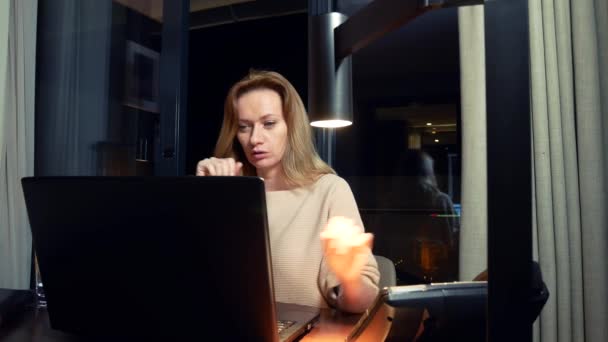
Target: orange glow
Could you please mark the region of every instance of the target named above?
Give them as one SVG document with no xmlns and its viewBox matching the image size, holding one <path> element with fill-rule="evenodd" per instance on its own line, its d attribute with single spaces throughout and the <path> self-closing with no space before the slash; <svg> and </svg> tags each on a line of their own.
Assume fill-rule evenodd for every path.
<svg viewBox="0 0 608 342">
<path fill-rule="evenodd" d="M 419 240 L 419 266 L 425 274 L 429 275 L 438 269 L 443 260 L 447 259 L 447 249 L 445 245 L 441 242 L 437 241 L 423 240 Z"/>
</svg>

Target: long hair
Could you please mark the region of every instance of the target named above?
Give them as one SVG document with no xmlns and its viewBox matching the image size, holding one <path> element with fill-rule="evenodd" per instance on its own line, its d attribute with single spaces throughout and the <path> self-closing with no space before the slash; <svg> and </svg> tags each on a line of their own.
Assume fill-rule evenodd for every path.
<svg viewBox="0 0 608 342">
<path fill-rule="evenodd" d="M 312 139 L 312 132 L 304 105 L 298 93 L 288 80 L 278 73 L 270 71 L 264 71 L 250 70 L 249 74 L 231 87 L 226 98 L 224 106 L 224 119 L 216 145 L 214 155 L 218 158 L 232 158 L 243 163 L 243 174 L 247 176 L 256 176 L 256 169 L 247 159 L 243 150 L 237 138 L 238 122 L 237 101 L 242 95 L 253 90 L 262 89 L 274 90 L 281 98 L 283 112 L 287 127 L 287 145 L 281 161 L 286 178 L 287 184 L 295 186 L 304 186 L 313 182 L 321 176 L 330 173 L 335 174 L 335 171 L 322 160 L 315 149 Z"/>
</svg>

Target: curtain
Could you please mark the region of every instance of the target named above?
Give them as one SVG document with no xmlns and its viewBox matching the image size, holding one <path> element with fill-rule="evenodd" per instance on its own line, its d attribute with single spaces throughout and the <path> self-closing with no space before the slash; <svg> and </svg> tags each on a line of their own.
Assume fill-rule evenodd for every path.
<svg viewBox="0 0 608 342">
<path fill-rule="evenodd" d="M 107 129 L 110 68 L 110 41 L 112 18 L 112 2 L 95 0 L 53 0 L 40 2 L 41 16 L 39 20 L 40 28 L 38 58 L 44 66 L 38 72 L 38 106 L 36 142 L 36 171 L 39 176 L 97 175 L 97 143 L 106 140 Z"/>
<path fill-rule="evenodd" d="M 605 263 L 608 258 L 608 17 L 608 3 L 604 0 L 529 0 L 532 129 L 533 179 L 533 258 L 538 261 L 551 295 L 534 327 L 534 341 L 608 341 L 608 268 Z M 460 50 L 461 60 L 462 136 L 463 161 L 462 166 L 463 188 L 460 260 L 460 279 L 467 280 L 485 267 L 486 256 L 485 185 L 486 174 L 485 163 L 485 131 L 474 129 L 479 120 L 485 120 L 483 83 L 483 12 L 477 17 L 473 12 L 483 10 L 472 7 L 459 8 Z"/>
<path fill-rule="evenodd" d="M 563 340 L 584 340 L 582 302 L 582 267 L 578 175 L 576 156 L 576 141 L 573 86 L 572 43 L 569 35 L 570 27 L 570 16 L 563 4 L 543 4 L 536 0 L 530 2 L 530 33 L 533 157 L 534 215 L 533 230 L 535 259 L 539 261 L 550 295 L 540 319 L 535 326 L 535 340 L 558 341 L 559 336 Z"/>
<path fill-rule="evenodd" d="M 534 327 L 535 341 L 608 341 L 608 335 L 605 324 L 608 320 L 606 289 L 608 282 L 606 262 L 608 246 L 608 227 L 606 217 L 606 128 L 607 82 L 605 64 L 608 60 L 606 53 L 606 19 L 608 14 L 605 0 L 529 0 L 529 9 L 531 68 L 531 87 L 533 152 L 534 256 L 538 260 L 551 295 Z"/>
<path fill-rule="evenodd" d="M 608 268 L 605 263 L 608 258 L 608 183 L 608 150 L 606 146 L 608 139 L 606 130 L 608 118 L 608 74 L 607 35 L 608 5 L 605 0 L 571 0 L 573 37 L 576 116 L 580 190 L 581 196 L 581 224 L 583 263 L 583 288 L 586 341 L 608 341 Z"/>
<path fill-rule="evenodd" d="M 35 71 L 37 12 L 37 0 L 0 0 L 0 288 L 29 288 L 31 261 L 31 235 L 20 181 L 22 177 L 34 175 L 34 119 Z"/>
<path fill-rule="evenodd" d="M 485 61 L 484 10 L 483 6 L 468 6 L 458 8 L 461 81 L 461 110 L 462 114 L 461 129 L 462 136 L 461 221 L 459 256 L 459 280 L 470 280 L 487 268 L 487 172 L 486 103 L 485 92 Z"/>
</svg>

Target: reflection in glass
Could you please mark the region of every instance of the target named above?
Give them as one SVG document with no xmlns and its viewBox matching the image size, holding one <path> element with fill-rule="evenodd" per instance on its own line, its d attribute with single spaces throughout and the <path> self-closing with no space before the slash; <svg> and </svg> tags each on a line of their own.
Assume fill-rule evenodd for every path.
<svg viewBox="0 0 608 342">
<path fill-rule="evenodd" d="M 47 305 L 45 293 L 43 284 L 38 263 L 36 255 L 34 255 L 35 273 L 35 294 L 36 306 L 39 308 L 45 308 Z"/>
<path fill-rule="evenodd" d="M 141 1 L 57 0 L 39 0 L 38 20 L 37 64 L 45 67 L 37 68 L 36 151 L 36 174 L 40 176 L 120 176 L 153 175 L 160 142 L 159 128 L 160 122 L 159 69 L 161 44 L 163 1 L 145 2 Z M 147 2 L 153 7 L 140 7 Z"/>
<path fill-rule="evenodd" d="M 353 100 L 354 110 L 353 125 L 336 130 L 335 170 L 351 183 L 366 230 L 374 234 L 374 253 L 387 257 L 395 262 L 398 284 L 404 285 L 458 280 L 459 214 L 455 211 L 460 201 L 460 163 L 461 157 L 460 124 L 460 81 L 458 15 L 456 8 L 426 13 L 394 32 L 379 39 L 353 55 Z M 347 2 L 339 1 L 342 6 Z"/>
<path fill-rule="evenodd" d="M 394 171 L 390 176 L 385 176 L 383 180 L 386 187 L 382 190 L 382 196 L 377 199 L 378 208 L 372 223 L 372 229 L 377 229 L 379 235 L 376 250 L 380 249 L 388 257 L 395 260 L 398 277 L 401 281 L 414 283 L 455 280 L 458 250 L 459 217 L 455 210 L 450 196 L 439 188 L 435 176 L 433 160 L 429 154 L 417 149 L 409 149 L 395 156 Z"/>
</svg>

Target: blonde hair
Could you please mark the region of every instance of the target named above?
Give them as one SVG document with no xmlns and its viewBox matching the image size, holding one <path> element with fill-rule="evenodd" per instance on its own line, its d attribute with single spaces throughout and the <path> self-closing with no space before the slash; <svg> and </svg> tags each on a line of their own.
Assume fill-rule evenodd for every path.
<svg viewBox="0 0 608 342">
<path fill-rule="evenodd" d="M 315 149 L 312 138 L 312 132 L 304 105 L 298 93 L 288 80 L 278 73 L 270 71 L 264 71 L 250 70 L 249 74 L 231 87 L 226 98 L 224 108 L 224 119 L 216 145 L 214 155 L 218 158 L 232 158 L 243 163 L 243 174 L 247 176 L 256 176 L 256 169 L 247 159 L 241 145 L 237 140 L 238 122 L 237 101 L 241 96 L 250 91 L 260 89 L 267 89 L 272 90 L 279 94 L 282 101 L 283 112 L 287 127 L 287 142 L 285 151 L 281 161 L 286 178 L 287 183 L 294 186 L 306 186 L 325 174 L 335 174 L 334 170 L 321 159 Z"/>
</svg>

